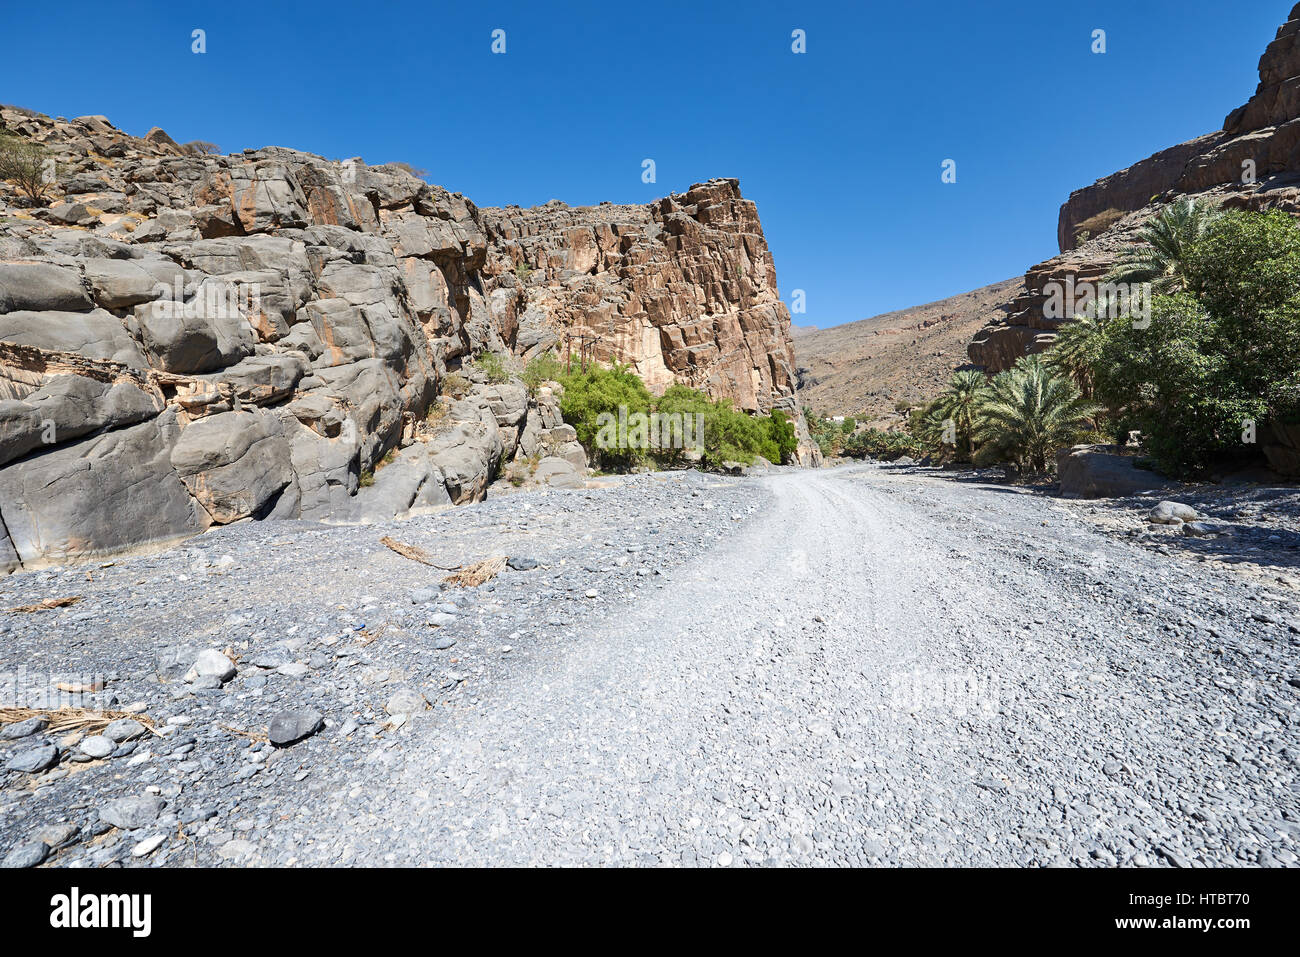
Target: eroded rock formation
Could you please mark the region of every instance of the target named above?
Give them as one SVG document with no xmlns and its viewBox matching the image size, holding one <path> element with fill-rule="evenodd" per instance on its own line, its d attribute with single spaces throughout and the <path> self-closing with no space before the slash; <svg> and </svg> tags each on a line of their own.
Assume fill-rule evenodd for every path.
<svg viewBox="0 0 1300 957">
<path fill-rule="evenodd" d="M 480 210 L 465 197 L 426 183 L 399 165 L 373 167 L 276 147 L 221 156 L 178 145 L 159 129 L 133 139 L 98 116 L 65 121 L 0 107 L 0 131 L 42 142 L 58 166 L 48 208 L 0 182 L 0 570 L 72 561 L 192 535 L 216 524 L 269 516 L 352 522 L 476 500 L 510 458 L 580 459 L 550 393 L 531 399 L 522 387 L 471 375 L 467 391 L 438 400 L 443 377 L 466 357 L 485 351 L 529 355 L 582 333 L 597 358 L 630 361 L 657 387 L 684 380 L 750 409 L 795 408 L 789 328 L 756 212 L 732 180 L 713 181 L 649 206 Z"/>
<path fill-rule="evenodd" d="M 572 208 L 556 201 L 534 209 L 484 209 L 484 222 L 490 239 L 488 273 L 498 282 L 517 279 L 522 292 L 516 315 L 520 345 L 534 351 L 553 344 L 576 355 L 582 339 L 595 359 L 628 362 L 654 392 L 678 381 L 735 401 L 738 407 L 765 413 L 774 407 L 796 411 L 793 351 L 788 311 L 778 295 L 775 270 L 754 203 L 742 198 L 737 180 L 723 178 L 645 206 L 612 205 Z"/>
<path fill-rule="evenodd" d="M 971 361 L 992 371 L 1005 370 L 1021 356 L 1045 350 L 1055 341 L 1055 331 L 1065 320 L 1044 315 L 1048 283 L 1094 282 L 1109 270 L 1143 224 L 1168 203 L 1183 195 L 1201 195 L 1228 208 L 1281 209 L 1300 214 L 1300 5 L 1296 6 L 1260 59 L 1258 89 L 1248 103 L 1230 113 L 1221 130 L 1165 150 L 1071 194 L 1059 213 L 1058 240 L 1061 255 L 1032 267 L 1026 274 L 1024 293 L 1006 305 L 1007 316 L 983 328 L 967 348 Z"/>
</svg>

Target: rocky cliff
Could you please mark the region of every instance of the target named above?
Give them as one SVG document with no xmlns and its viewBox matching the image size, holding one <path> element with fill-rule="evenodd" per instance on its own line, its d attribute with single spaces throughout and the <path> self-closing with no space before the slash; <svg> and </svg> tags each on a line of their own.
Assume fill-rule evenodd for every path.
<svg viewBox="0 0 1300 957">
<path fill-rule="evenodd" d="M 492 384 L 460 360 L 484 351 L 527 356 L 551 346 L 632 362 L 655 388 L 682 380 L 754 410 L 795 406 L 789 326 L 754 205 L 742 198 L 735 180 L 715 180 L 649 206 L 480 210 L 463 196 L 424 182 L 399 165 L 370 166 L 273 147 L 224 156 L 177 144 L 160 129 L 135 139 L 96 116 L 66 121 L 0 107 L 0 133 L 42 143 L 53 160 L 50 202 L 33 202 L 10 183 L 0 183 L 0 570 L 66 562 L 186 537 L 216 524 L 270 517 L 352 522 L 479 499 L 505 460 L 546 456 L 577 469 L 586 464 L 548 389 L 531 399 L 520 384 Z M 447 372 L 460 369 L 471 381 L 440 400 Z"/>
<path fill-rule="evenodd" d="M 574 209 L 556 201 L 533 209 L 483 210 L 490 248 L 486 272 L 496 283 L 518 279 L 514 301 L 499 291 L 522 349 L 534 352 L 553 344 L 576 356 L 583 343 L 594 358 L 630 363 L 651 389 L 658 392 L 675 382 L 686 383 L 751 411 L 797 410 L 789 313 L 778 295 L 774 264 L 753 202 L 743 199 L 736 179 L 714 180 L 646 206 L 604 204 Z"/>
<path fill-rule="evenodd" d="M 1259 88 L 1248 103 L 1230 113 L 1220 130 L 1165 150 L 1074 193 L 1060 209 L 1057 240 L 1062 254 L 1032 267 L 1025 276 L 1025 292 L 1007 304 L 1007 316 L 987 325 L 972 341 L 967 352 L 972 362 L 996 372 L 1009 367 L 1021 356 L 1048 348 L 1061 321 L 1044 316 L 1045 286 L 1051 282 L 1093 282 L 1106 273 L 1143 224 L 1162 207 L 1182 195 L 1203 195 L 1229 208 L 1281 209 L 1300 214 L 1300 8 L 1297 4 L 1259 60 Z"/>
</svg>

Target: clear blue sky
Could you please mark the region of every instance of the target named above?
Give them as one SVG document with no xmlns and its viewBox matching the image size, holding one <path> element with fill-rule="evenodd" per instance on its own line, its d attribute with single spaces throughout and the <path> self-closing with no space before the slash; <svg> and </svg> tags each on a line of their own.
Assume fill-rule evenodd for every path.
<svg viewBox="0 0 1300 957">
<path fill-rule="evenodd" d="M 683 2 L 339 3 L 71 2 L 5 5 L 0 100 L 56 115 L 103 114 L 132 134 L 160 125 L 179 141 L 209 139 L 228 152 L 273 144 L 375 163 L 403 159 L 482 205 L 647 201 L 714 176 L 739 176 L 744 194 L 757 201 L 787 303 L 794 288 L 805 289 L 809 308 L 798 324 L 828 326 L 951 295 L 1014 275 L 1056 253 L 1056 211 L 1069 192 L 1167 146 L 1215 129 L 1255 91 L 1258 58 L 1289 11 L 1292 0 L 1256 0 L 1232 4 L 1202 0 L 945 0 L 840 3 Z M 941 162 L 957 160 L 957 184 L 941 184 Z M 207 53 L 191 54 L 191 30 L 206 30 Z M 494 28 L 506 30 L 506 55 L 489 52 Z M 1106 29 L 1108 53 L 1090 52 L 1095 28 Z M 807 53 L 791 53 L 791 31 L 806 30 Z M 657 183 L 641 183 L 644 158 L 657 161 Z"/>
</svg>

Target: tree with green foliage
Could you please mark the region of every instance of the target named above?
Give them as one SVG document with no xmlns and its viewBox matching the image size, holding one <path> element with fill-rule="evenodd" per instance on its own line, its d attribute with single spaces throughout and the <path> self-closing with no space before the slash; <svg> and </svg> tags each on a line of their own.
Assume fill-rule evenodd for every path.
<svg viewBox="0 0 1300 957">
<path fill-rule="evenodd" d="M 1185 197 L 1165 207 L 1136 234 L 1143 244 L 1130 249 L 1106 276 L 1108 282 L 1139 283 L 1150 282 L 1154 293 L 1166 294 L 1178 291 L 1186 285 L 1185 264 L 1192 247 L 1201 240 L 1221 214 L 1216 206 L 1198 197 Z"/>
<path fill-rule="evenodd" d="M 1093 317 L 1081 315 L 1057 330 L 1056 340 L 1046 355 L 1047 364 L 1057 373 L 1071 378 L 1085 397 L 1091 397 L 1094 390 L 1094 369 L 1100 354 L 1102 342 L 1102 323 Z"/>
<path fill-rule="evenodd" d="M 960 370 L 954 373 L 944 391 L 926 407 L 919 421 L 920 438 L 932 447 L 948 446 L 958 461 L 968 461 L 973 453 L 973 440 L 977 419 L 977 411 L 989 388 L 989 379 L 981 370 Z"/>
<path fill-rule="evenodd" d="M 1187 253 L 1183 267 L 1187 288 L 1180 294 L 1155 298 L 1149 327 L 1139 328 L 1123 321 L 1107 323 L 1096 365 L 1097 394 L 1110 407 L 1121 430 L 1138 429 L 1161 468 L 1178 476 L 1188 476 L 1242 450 L 1242 434 L 1248 422 L 1295 421 L 1300 417 L 1300 226 L 1285 212 L 1258 213 L 1235 210 L 1218 217 Z"/>
<path fill-rule="evenodd" d="M 1085 431 L 1088 420 L 1097 414 L 1097 408 L 1083 398 L 1077 386 L 1069 379 L 1054 372 L 1041 356 L 1022 357 L 1012 369 L 995 376 L 976 408 L 975 441 L 988 444 L 1020 469 L 1034 473 L 1046 473 L 1056 451 L 1072 444 Z"/>
<path fill-rule="evenodd" d="M 894 461 L 903 457 L 919 458 L 925 454 L 925 449 L 915 437 L 905 432 L 895 431 L 886 431 L 874 428 L 868 428 L 855 432 L 843 445 L 843 454 L 855 458 L 870 458 L 885 461 Z"/>
</svg>

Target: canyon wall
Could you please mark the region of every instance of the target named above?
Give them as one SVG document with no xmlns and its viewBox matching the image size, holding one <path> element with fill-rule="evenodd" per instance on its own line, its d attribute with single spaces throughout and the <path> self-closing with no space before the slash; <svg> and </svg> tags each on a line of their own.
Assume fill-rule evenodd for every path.
<svg viewBox="0 0 1300 957">
<path fill-rule="evenodd" d="M 584 336 L 597 358 L 630 361 L 656 389 L 681 380 L 752 410 L 796 409 L 788 323 L 754 205 L 741 197 L 736 180 L 716 180 L 646 206 L 480 210 L 469 199 L 423 181 L 398 163 L 375 167 L 273 147 L 224 156 L 177 144 L 161 130 L 131 138 L 99 116 L 57 121 L 25 110 L 0 106 L 0 134 L 41 143 L 54 161 L 48 205 L 0 182 L 0 571 L 74 561 L 190 536 L 212 526 L 254 517 L 354 521 L 477 500 L 506 460 L 542 455 L 586 465 L 550 393 L 530 397 L 519 383 L 492 384 L 460 360 L 487 351 L 526 357 Z M 440 400 L 448 371 L 460 369 L 470 381 Z"/>
<path fill-rule="evenodd" d="M 1259 86 L 1249 102 L 1228 115 L 1221 130 L 1169 148 L 1073 193 L 1061 207 L 1058 219 L 1059 256 L 1033 266 L 1026 274 L 1024 292 L 1006 304 L 1006 315 L 983 328 L 967 348 L 971 362 L 994 372 L 1008 368 L 1021 356 L 1046 350 L 1055 340 L 1055 330 L 1065 321 L 1044 316 L 1048 283 L 1091 282 L 1103 276 L 1134 241 L 1137 231 L 1164 206 L 1181 196 L 1200 195 L 1227 208 L 1281 209 L 1300 214 L 1300 8 L 1297 4 L 1259 60 Z"/>
</svg>

